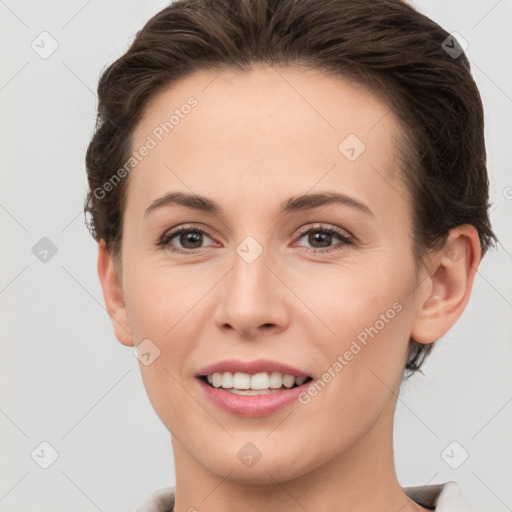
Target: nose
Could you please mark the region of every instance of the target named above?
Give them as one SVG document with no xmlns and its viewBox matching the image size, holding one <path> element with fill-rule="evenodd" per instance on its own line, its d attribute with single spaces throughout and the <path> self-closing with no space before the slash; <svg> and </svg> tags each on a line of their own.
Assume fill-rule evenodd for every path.
<svg viewBox="0 0 512 512">
<path fill-rule="evenodd" d="M 217 294 L 218 306 L 216 307 L 214 321 L 219 328 L 226 331 L 234 329 L 240 338 L 252 339 L 266 335 L 275 334 L 287 328 L 289 320 L 289 303 L 291 294 L 280 275 L 279 265 L 274 264 L 269 254 L 265 250 L 253 261 L 246 259 L 235 252 L 230 271 L 218 285 Z"/>
</svg>

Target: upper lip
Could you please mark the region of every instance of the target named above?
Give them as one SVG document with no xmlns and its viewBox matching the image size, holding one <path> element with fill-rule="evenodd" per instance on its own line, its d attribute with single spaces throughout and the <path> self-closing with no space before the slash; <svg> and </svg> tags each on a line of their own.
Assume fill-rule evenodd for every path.
<svg viewBox="0 0 512 512">
<path fill-rule="evenodd" d="M 206 376 L 217 372 L 221 373 L 226 372 L 241 372 L 249 374 L 253 374 L 265 372 L 279 372 L 285 375 L 291 375 L 295 377 L 309 377 L 309 374 L 297 368 L 281 362 L 265 359 L 261 359 L 250 361 L 246 361 L 234 359 L 228 359 L 210 364 L 200 369 L 195 376 Z"/>
</svg>

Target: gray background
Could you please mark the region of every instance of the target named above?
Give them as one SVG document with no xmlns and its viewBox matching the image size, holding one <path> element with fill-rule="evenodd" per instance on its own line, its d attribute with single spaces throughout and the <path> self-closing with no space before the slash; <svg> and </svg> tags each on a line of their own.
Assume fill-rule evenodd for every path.
<svg viewBox="0 0 512 512">
<path fill-rule="evenodd" d="M 0 0 L 2 65 L 0 73 L 2 182 L 0 189 L 0 219 L 2 231 L 0 289 L 1 312 L 0 401 L 0 512 L 73 510 L 114 512 L 132 510 L 152 491 L 175 483 L 170 438 L 147 399 L 135 356 L 116 340 L 104 304 L 96 269 L 96 245 L 83 224 L 82 206 L 87 187 L 83 157 L 94 126 L 96 103 L 95 90 L 101 70 L 124 52 L 145 21 L 168 3 L 163 1 L 74 1 L 20 2 Z M 512 228 L 512 130 L 511 1 L 416 0 L 415 5 L 450 32 L 456 31 L 470 44 L 466 51 L 484 102 L 492 208 L 491 221 L 502 245 L 486 255 L 479 269 L 468 308 L 452 330 L 436 346 L 422 376 L 415 377 L 402 390 L 397 403 L 395 442 L 397 473 L 402 486 L 433 484 L 455 479 L 460 485 L 465 498 L 476 510 L 501 512 L 512 509 Z M 48 238 L 58 251 L 42 263 L 32 250 L 49 245 Z M 47 470 L 39 466 L 51 462 L 51 449 L 41 442 L 48 442 L 59 455 Z M 45 59 L 39 54 L 50 51 L 53 39 L 59 47 Z"/>
</svg>

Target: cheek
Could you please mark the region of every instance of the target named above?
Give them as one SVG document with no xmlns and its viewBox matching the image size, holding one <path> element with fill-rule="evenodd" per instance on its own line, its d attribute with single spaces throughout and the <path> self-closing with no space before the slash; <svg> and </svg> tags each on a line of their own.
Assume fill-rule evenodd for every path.
<svg viewBox="0 0 512 512">
<path fill-rule="evenodd" d="M 392 387 L 401 376 L 404 369 L 408 352 L 410 327 L 412 322 L 411 292 L 413 280 L 413 268 L 409 262 L 401 262 L 400 269 L 390 261 L 381 261 L 373 265 L 339 269 L 322 280 L 322 286 L 308 296 L 308 306 L 317 313 L 323 325 L 323 334 L 315 337 L 315 348 L 322 371 L 326 371 L 325 380 L 334 373 L 336 383 L 329 387 L 343 393 L 349 391 L 362 400 L 371 399 L 374 404 L 379 392 L 390 394 L 383 382 Z M 306 297 L 308 283 L 304 282 L 299 295 Z M 311 314 L 303 326 L 307 329 L 307 324 L 317 320 Z M 343 398 L 349 403 L 353 400 L 349 396 Z M 357 403 L 353 401 L 352 406 L 357 408 Z M 386 267 L 386 272 L 380 271 Z M 337 401 L 333 394 L 332 399 Z"/>
<path fill-rule="evenodd" d="M 372 426 L 384 411 L 391 415 L 396 392 L 405 366 L 408 350 L 408 337 L 407 332 L 410 316 L 404 303 L 404 296 L 391 293 L 389 297 L 383 295 L 373 301 L 365 301 L 363 297 L 354 297 L 353 301 L 340 299 L 331 309 L 331 314 L 326 320 L 336 333 L 336 337 L 325 335 L 316 340 L 315 345 L 321 353 L 319 369 L 322 373 L 317 381 L 316 391 L 309 390 L 309 396 L 303 396 L 304 407 L 314 412 L 315 418 L 309 427 L 331 433 L 340 450 L 353 442 Z M 396 296 L 400 300 L 393 301 Z"/>
<path fill-rule="evenodd" d="M 404 316 L 405 302 L 411 300 L 408 296 L 412 283 L 412 271 L 407 262 L 401 262 L 399 271 L 392 255 L 387 255 L 387 259 L 374 257 L 364 260 L 355 255 L 351 262 L 347 259 L 342 265 L 325 265 L 314 274 L 307 272 L 288 276 L 292 288 L 314 314 L 303 315 L 297 320 L 309 322 L 321 321 L 325 328 L 325 334 L 319 339 L 331 345 L 331 340 L 338 340 L 342 343 L 347 340 L 355 338 L 367 328 L 375 325 L 378 331 L 390 333 L 392 324 L 400 323 Z"/>
<path fill-rule="evenodd" d="M 147 339 L 155 344 L 159 352 L 158 356 L 150 366 L 140 365 L 145 385 L 152 388 L 151 396 L 161 394 L 163 389 L 165 394 L 170 396 L 179 391 L 179 385 L 174 379 L 181 382 L 190 377 L 190 356 L 201 337 L 200 332 L 205 326 L 205 308 L 209 307 L 209 301 L 205 294 L 215 283 L 216 276 L 209 271 L 203 272 L 204 278 L 197 272 L 186 271 L 185 267 L 175 268 L 160 264 L 154 266 L 140 262 L 131 266 L 125 282 L 126 304 L 133 336 L 136 345 Z"/>
<path fill-rule="evenodd" d="M 178 269 L 165 268 L 160 265 L 156 266 L 147 261 L 135 261 L 131 265 L 128 261 L 125 283 L 124 281 L 125 300 L 134 336 L 139 340 L 146 337 L 163 340 L 166 336 L 172 336 L 173 330 L 179 327 L 179 322 L 187 313 L 198 299 L 199 292 L 191 281 Z"/>
</svg>

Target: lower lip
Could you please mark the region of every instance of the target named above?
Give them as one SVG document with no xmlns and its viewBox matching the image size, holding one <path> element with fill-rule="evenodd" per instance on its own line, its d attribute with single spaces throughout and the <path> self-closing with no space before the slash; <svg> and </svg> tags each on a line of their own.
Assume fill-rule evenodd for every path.
<svg viewBox="0 0 512 512">
<path fill-rule="evenodd" d="M 276 412 L 286 407 L 298 399 L 299 394 L 305 390 L 313 381 L 311 380 L 299 386 L 281 391 L 260 395 L 242 395 L 231 393 L 220 388 L 215 388 L 210 386 L 201 378 L 197 378 L 199 385 L 208 398 L 219 407 L 226 411 L 240 416 L 251 417 L 266 416 Z"/>
</svg>

